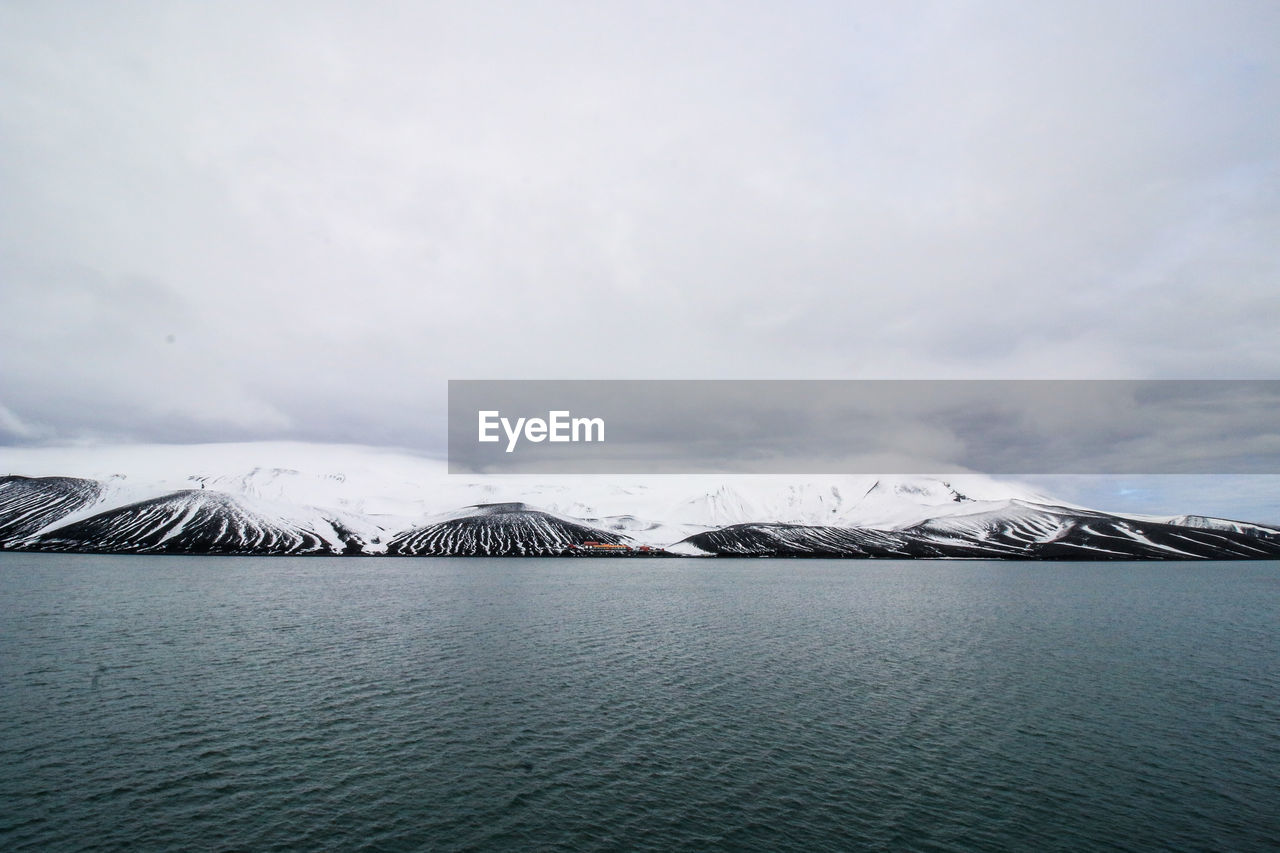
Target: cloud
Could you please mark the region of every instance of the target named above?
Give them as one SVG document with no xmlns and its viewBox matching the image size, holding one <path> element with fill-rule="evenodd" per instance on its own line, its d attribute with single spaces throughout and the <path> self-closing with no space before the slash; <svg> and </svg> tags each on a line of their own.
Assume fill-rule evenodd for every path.
<svg viewBox="0 0 1280 853">
<path fill-rule="evenodd" d="M 64 438 L 98 435 L 143 439 L 366 438 L 439 450 L 446 378 L 1272 377 L 1280 363 L 1274 327 L 1280 212 L 1279 14 L 1267 4 L 1178 2 L 1150 5 L 872 4 L 476 4 L 8 4 L 0 14 L 0 391 L 14 415 Z"/>
<path fill-rule="evenodd" d="M 0 437 L 9 441 L 24 441 L 40 437 L 40 430 L 26 423 L 4 405 L 0 403 Z"/>
</svg>

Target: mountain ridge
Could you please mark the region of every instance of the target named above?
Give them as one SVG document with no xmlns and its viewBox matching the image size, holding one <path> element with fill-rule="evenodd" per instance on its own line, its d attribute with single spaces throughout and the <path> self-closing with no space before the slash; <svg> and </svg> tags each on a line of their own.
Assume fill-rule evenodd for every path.
<svg viewBox="0 0 1280 853">
<path fill-rule="evenodd" d="M 1280 527 L 1201 515 L 1157 517 L 1109 513 L 1055 500 L 1025 487 L 976 475 L 949 477 L 734 477 L 546 478 L 446 475 L 439 461 L 377 449 L 265 443 L 240 446 L 195 446 L 187 457 L 178 448 L 130 449 L 98 456 L 78 447 L 69 455 L 30 453 L 21 473 L 0 477 L 0 550 L 242 555 L 531 556 L 619 553 L 870 558 L 1097 559 L 1280 559 Z M 42 477 L 29 474 L 37 466 L 60 469 Z"/>
</svg>

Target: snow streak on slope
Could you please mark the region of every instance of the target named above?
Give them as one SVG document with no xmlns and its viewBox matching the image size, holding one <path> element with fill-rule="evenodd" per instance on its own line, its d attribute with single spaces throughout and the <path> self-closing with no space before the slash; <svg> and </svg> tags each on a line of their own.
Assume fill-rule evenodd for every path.
<svg viewBox="0 0 1280 853">
<path fill-rule="evenodd" d="M 108 553 L 245 554 L 263 555 L 341 553 L 347 546 L 342 530 L 326 525 L 303 526 L 253 511 L 235 497 L 211 491 L 187 490 L 120 507 L 44 531 L 30 543 L 41 550 L 91 551 Z"/>
<path fill-rule="evenodd" d="M 1006 507 L 968 515 L 957 515 L 930 520 L 900 532 L 931 543 L 953 556 L 1004 557 L 1043 559 L 1264 559 L 1280 557 L 1280 543 L 1236 531 L 1199 529 L 1154 521 L 1144 521 L 1062 506 L 1030 504 L 1022 501 L 1010 501 Z"/>
<path fill-rule="evenodd" d="M 1142 522 L 1095 512 L 1009 501 L 1005 506 L 970 514 L 946 516 L 897 531 L 876 531 L 868 529 L 766 524 L 735 525 L 689 537 L 680 544 L 705 553 L 727 556 L 861 557 L 897 557 L 1060 560 L 1269 559 L 1280 558 L 1280 541 L 1259 538 L 1246 533 L 1217 530 L 1199 530 L 1158 522 Z"/>
<path fill-rule="evenodd" d="M 348 446 L 263 443 L 253 444 L 87 448 L 0 449 L 0 471 L 31 475 L 81 475 L 92 479 L 11 477 L 0 480 L 0 548 L 202 553 L 548 554 L 585 541 L 655 546 L 692 554 L 1050 558 L 1270 558 L 1280 547 L 1280 529 L 1191 515 L 1160 519 L 1102 513 L 1057 502 L 1017 485 L 973 474 L 946 478 L 833 476 L 827 477 L 738 476 L 558 477 L 447 475 L 443 462 L 387 449 Z"/>
<path fill-rule="evenodd" d="M 1274 527 L 1239 521 L 1195 515 L 1181 515 L 1167 519 L 1167 523 L 1182 526 L 1207 530 L 1225 531 L 1245 534 L 1261 538 L 1280 541 L 1280 530 Z"/>
<path fill-rule="evenodd" d="M 913 557 L 910 540 L 897 533 L 865 529 L 787 524 L 739 524 L 691 536 L 683 542 L 702 552 L 724 556 L 874 557 Z"/>
<path fill-rule="evenodd" d="M 610 544 L 622 544 L 629 541 L 624 537 L 541 511 L 518 502 L 470 507 L 452 517 L 405 532 L 388 543 L 387 553 L 393 555 L 505 556 L 542 556 L 565 554 L 572 546 L 591 541 Z"/>
<path fill-rule="evenodd" d="M 11 546 L 47 526 L 97 501 L 103 489 L 97 481 L 65 477 L 32 478 L 13 476 L 0 477 L 0 546 Z"/>
<path fill-rule="evenodd" d="M 956 504 L 952 486 L 968 500 L 1039 498 L 1027 489 L 974 474 L 949 478 L 946 484 L 921 478 L 883 478 L 851 475 L 793 477 L 777 476 L 556 476 L 552 477 L 449 475 L 443 461 L 396 450 L 347 445 L 317 445 L 289 442 L 169 446 L 163 445 L 3 449 L 0 472 L 31 475 L 75 475 L 111 484 L 103 509 L 174 491 L 202 487 L 250 498 L 311 507 L 366 518 L 386 530 L 404 530 L 431 516 L 464 506 L 517 501 L 541 507 L 554 514 L 583 519 L 653 543 L 670 542 L 699 531 L 738 523 L 765 522 L 889 528 L 919 521 Z"/>
</svg>

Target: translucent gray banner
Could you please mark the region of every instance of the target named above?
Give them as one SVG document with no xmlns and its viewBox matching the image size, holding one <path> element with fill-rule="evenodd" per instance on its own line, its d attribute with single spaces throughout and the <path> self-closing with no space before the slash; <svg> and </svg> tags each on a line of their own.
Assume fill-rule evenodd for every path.
<svg viewBox="0 0 1280 853">
<path fill-rule="evenodd" d="M 454 380 L 449 382 L 449 469 L 451 473 L 678 474 L 682 473 L 897 474 L 976 472 L 992 474 L 1231 474 L 1280 473 L 1280 380 L 819 380 L 815 381 L 625 380 Z"/>
</svg>

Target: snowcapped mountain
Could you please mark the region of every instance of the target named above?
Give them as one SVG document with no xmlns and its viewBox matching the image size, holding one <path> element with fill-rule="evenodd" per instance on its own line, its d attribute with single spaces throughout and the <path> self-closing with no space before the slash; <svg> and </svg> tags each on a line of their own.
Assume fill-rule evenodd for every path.
<svg viewBox="0 0 1280 853">
<path fill-rule="evenodd" d="M 82 508 L 96 503 L 102 492 L 101 484 L 92 480 L 64 477 L 34 479 L 18 476 L 0 477 L 0 506 L 4 507 L 0 519 L 0 543 L 21 540 L 72 515 Z"/>
<path fill-rule="evenodd" d="M 1066 506 L 1046 505 L 1014 500 L 1005 505 L 972 513 L 938 517 L 904 529 L 902 533 L 947 551 L 949 556 L 1000 557 L 1027 557 L 1039 559 L 1263 559 L 1280 557 L 1280 541 L 1229 529 L 1226 521 L 1219 530 L 1114 515 Z"/>
<path fill-rule="evenodd" d="M 670 553 L 751 556 L 1131 559 L 1280 558 L 1280 528 L 1193 515 L 1160 518 L 1115 515 L 1070 505 L 1015 484 L 971 474 L 947 478 L 905 477 L 658 476 L 619 478 L 448 475 L 442 461 L 380 448 L 290 443 L 0 449 L 0 517 L 0 549 L 137 553 L 466 555 L 539 555 L 581 552 L 585 543 L 657 548 Z"/>
<path fill-rule="evenodd" d="M 610 544 L 625 544 L 629 538 L 594 528 L 580 522 L 535 509 L 522 502 L 471 506 L 448 517 L 402 532 L 388 543 L 385 553 L 403 556 L 483 555 L 488 556 L 543 556 L 563 554 L 571 548 L 591 542 Z"/>
<path fill-rule="evenodd" d="M 1155 518 L 1149 519 L 1184 527 L 1240 533 L 1262 538 L 1274 540 L 1280 537 L 1280 532 L 1275 528 L 1257 524 L 1196 515 L 1179 515 L 1167 519 Z"/>
<path fill-rule="evenodd" d="M 352 543 L 352 551 L 359 554 L 360 546 L 334 522 L 320 518 L 300 521 L 249 503 L 245 498 L 207 490 L 184 490 L 98 513 L 86 518 L 57 525 L 37 538 L 40 550 L 71 551 L 90 550 L 109 553 L 297 554 L 335 553 L 335 542 Z"/>
</svg>

